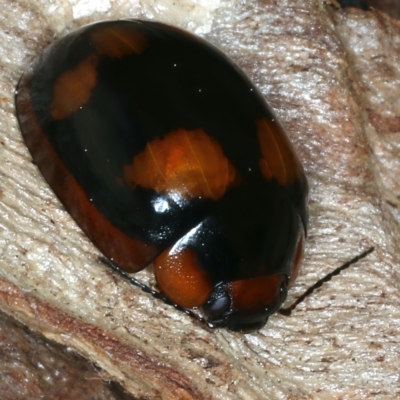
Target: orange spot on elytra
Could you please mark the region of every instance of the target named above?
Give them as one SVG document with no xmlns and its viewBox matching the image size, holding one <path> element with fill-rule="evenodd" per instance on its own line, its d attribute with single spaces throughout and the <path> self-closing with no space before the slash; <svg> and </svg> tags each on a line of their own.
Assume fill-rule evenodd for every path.
<svg viewBox="0 0 400 400">
<path fill-rule="evenodd" d="M 62 161 L 40 126 L 32 106 L 32 100 L 30 96 L 30 86 L 31 82 L 29 76 L 23 76 L 19 85 L 16 101 L 17 114 L 26 143 L 35 161 L 43 175 L 55 193 L 68 211 L 82 229 L 106 257 L 112 260 L 117 265 L 127 272 L 136 272 L 141 270 L 154 260 L 160 249 L 154 244 L 136 239 L 128 235 L 118 228 L 100 212 L 90 200 L 84 189 L 75 179 Z"/>
<path fill-rule="evenodd" d="M 98 57 L 95 55 L 91 55 L 85 59 L 73 69 L 67 71 L 58 77 L 54 85 L 53 96 L 51 104 L 51 115 L 56 120 L 61 120 L 67 118 L 82 106 L 89 101 L 93 88 L 96 87 L 98 74 L 96 68 L 98 64 Z"/>
<path fill-rule="evenodd" d="M 67 71 L 58 77 L 54 85 L 53 97 L 51 105 L 51 115 L 56 120 L 61 120 L 67 118 L 90 100 L 92 89 L 96 86 L 98 76 L 97 67 L 102 56 L 119 59 L 127 55 L 134 54 L 140 54 L 148 45 L 148 41 L 144 35 L 127 27 L 120 27 L 118 28 L 98 29 L 93 31 L 90 36 L 90 40 L 95 49 L 96 54 L 92 54 L 82 61 L 74 68 Z"/>
<path fill-rule="evenodd" d="M 301 179 L 302 173 L 302 167 L 289 140 L 284 133 L 281 127 L 276 122 L 272 122 L 265 118 L 256 121 L 257 130 L 257 134 L 260 146 L 262 157 L 259 162 L 260 169 L 265 179 L 269 181 L 275 179 L 280 185 L 287 186 L 293 184 L 296 180 Z"/>
<path fill-rule="evenodd" d="M 124 167 L 124 178 L 133 187 L 140 186 L 147 189 L 152 189 L 159 193 L 177 193 L 184 198 L 189 199 L 196 197 L 203 197 L 218 200 L 224 195 L 227 189 L 237 178 L 237 174 L 233 166 L 225 156 L 219 143 L 202 130 L 188 131 L 181 129 L 168 134 L 162 139 L 156 138 L 147 145 L 144 151 L 135 157 L 130 165 Z"/>
<path fill-rule="evenodd" d="M 185 308 L 200 307 L 206 302 L 212 290 L 213 285 L 206 273 L 201 270 L 196 264 L 197 256 L 195 252 L 187 248 L 179 249 L 175 252 L 169 249 L 163 252 L 155 261 L 155 271 L 154 271 L 158 286 L 163 294 L 175 303 Z"/>
<path fill-rule="evenodd" d="M 119 59 L 127 55 L 134 54 L 141 54 L 144 49 L 148 46 L 148 41 L 145 36 L 141 33 L 132 29 L 131 27 L 123 27 L 103 28 L 93 31 L 90 36 L 90 40 L 95 48 L 98 55 Z"/>
</svg>

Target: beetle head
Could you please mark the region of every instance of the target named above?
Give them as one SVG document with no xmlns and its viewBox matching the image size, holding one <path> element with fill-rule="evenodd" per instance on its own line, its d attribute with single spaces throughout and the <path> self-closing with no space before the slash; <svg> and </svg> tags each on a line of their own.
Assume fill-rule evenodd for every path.
<svg viewBox="0 0 400 400">
<path fill-rule="evenodd" d="M 208 319 L 209 325 L 214 328 L 217 327 L 226 327 L 233 331 L 249 332 L 262 328 L 267 322 L 269 317 L 279 309 L 286 298 L 287 294 L 287 277 L 283 273 L 274 275 L 230 282 L 223 282 L 215 286 L 214 290 L 209 298 L 202 308 Z"/>
</svg>

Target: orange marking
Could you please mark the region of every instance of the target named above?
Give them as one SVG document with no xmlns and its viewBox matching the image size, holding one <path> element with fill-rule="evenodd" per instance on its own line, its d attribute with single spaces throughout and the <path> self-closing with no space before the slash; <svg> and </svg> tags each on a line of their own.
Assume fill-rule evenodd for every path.
<svg viewBox="0 0 400 400">
<path fill-rule="evenodd" d="M 230 293 L 232 301 L 232 306 L 234 310 L 250 310 L 254 312 L 258 312 L 264 310 L 267 306 L 274 307 L 280 299 L 280 289 L 282 284 L 286 279 L 285 274 L 277 274 L 273 275 L 235 281 L 228 285 L 228 292 Z"/>
<path fill-rule="evenodd" d="M 264 118 L 256 122 L 258 138 L 262 155 L 259 164 L 260 169 L 265 179 L 269 181 L 275 179 L 280 185 L 287 186 L 291 185 L 297 180 L 301 179 L 303 172 L 302 166 L 297 158 L 290 142 L 279 125 L 275 122 L 271 122 Z"/>
<path fill-rule="evenodd" d="M 99 61 L 97 55 L 91 55 L 73 69 L 67 71 L 58 77 L 54 85 L 53 96 L 51 104 L 51 115 L 56 120 L 61 120 L 69 117 L 70 115 L 79 110 L 79 108 L 89 101 L 92 93 L 92 89 L 96 86 L 97 82 L 98 74 L 96 69 Z"/>
<path fill-rule="evenodd" d="M 116 227 L 100 213 L 87 196 L 85 192 L 68 170 L 61 160 L 39 125 L 35 113 L 32 108 L 29 93 L 30 77 L 24 76 L 18 88 L 18 95 L 16 101 L 19 122 L 27 145 L 36 163 L 40 169 L 44 177 L 65 207 L 81 228 L 104 255 L 125 271 L 130 272 L 136 272 L 144 268 L 155 259 L 159 252 L 158 246 L 132 238 Z"/>
<path fill-rule="evenodd" d="M 189 199 L 197 197 L 203 197 L 218 200 L 223 196 L 228 188 L 237 178 L 237 174 L 233 166 L 225 156 L 219 143 L 202 130 L 188 131 L 182 129 L 168 133 L 163 139 L 156 138 L 148 144 L 144 151 L 135 157 L 130 165 L 124 166 L 124 179 L 134 188 L 138 186 L 154 190 L 159 193 L 168 194 L 173 194 L 177 193 L 184 198 Z"/>
<path fill-rule="evenodd" d="M 166 177 L 160 167 L 158 163 L 154 153 L 152 149 L 151 143 L 148 143 L 147 147 L 152 160 L 157 171 L 161 178 L 164 180 L 165 184 L 168 182 Z M 167 171 L 166 171 L 167 173 L 169 172 Z"/>
<path fill-rule="evenodd" d="M 196 163 L 199 167 L 198 171 L 204 184 L 204 189 L 208 192 L 209 196 L 205 196 L 208 197 L 213 198 L 212 190 L 209 185 L 207 178 L 206 178 L 204 173 L 204 169 L 201 162 L 200 163 L 199 157 L 201 157 L 201 153 L 198 157 L 194 148 L 194 143 L 192 144 L 187 132 L 185 132 L 185 136 L 187 140 L 189 148 L 190 148 L 191 152 Z M 224 184 L 223 183 L 223 187 L 226 187 L 228 185 Z M 225 167 L 224 171 L 226 174 L 227 170 Z M 218 170 L 214 172 L 218 173 Z M 227 161 L 226 157 L 225 159 L 225 160 Z"/>
<path fill-rule="evenodd" d="M 127 27 L 121 27 L 117 29 L 115 28 L 93 30 L 90 36 L 90 40 L 95 48 L 96 54 L 92 54 L 84 60 L 76 67 L 62 74 L 55 83 L 51 108 L 51 115 L 56 120 L 61 120 L 67 118 L 81 107 L 88 102 L 91 96 L 92 90 L 96 85 L 98 76 L 97 67 L 101 56 L 119 59 L 127 55 L 134 54 L 140 54 L 148 45 L 148 41 L 144 35 Z"/>
<path fill-rule="evenodd" d="M 155 276 L 161 292 L 173 302 L 183 307 L 187 308 L 200 307 L 207 301 L 213 288 L 213 284 L 206 274 L 196 265 L 197 256 L 195 252 L 187 248 L 180 248 L 173 250 L 169 248 L 158 257 L 155 262 Z"/>
<path fill-rule="evenodd" d="M 144 49 L 148 47 L 148 40 L 143 34 L 136 31 L 129 27 L 119 27 L 117 28 L 107 28 L 109 29 L 102 28 L 91 32 L 90 39 L 96 50 L 96 53 L 100 56 L 104 56 L 112 58 L 120 59 L 127 55 L 136 54 L 141 54 Z"/>
</svg>

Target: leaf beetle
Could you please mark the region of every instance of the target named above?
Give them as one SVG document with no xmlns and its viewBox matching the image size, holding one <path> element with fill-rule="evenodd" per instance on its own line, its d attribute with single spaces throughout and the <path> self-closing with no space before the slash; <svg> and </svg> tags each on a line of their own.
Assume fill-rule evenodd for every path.
<svg viewBox="0 0 400 400">
<path fill-rule="evenodd" d="M 270 316 L 280 308 L 299 270 L 308 220 L 307 207 L 308 185 L 302 166 L 281 125 L 261 94 L 241 70 L 219 50 L 204 40 L 177 28 L 156 22 L 133 20 L 101 22 L 86 26 L 55 42 L 28 68 L 18 84 L 16 98 L 17 116 L 25 142 L 42 174 L 75 221 L 104 255 L 122 270 L 131 273 L 141 270 L 154 261 L 157 287 L 168 300 L 184 308 L 201 307 L 211 327 L 228 327 L 235 331 L 250 331 L 263 327 Z"/>
</svg>

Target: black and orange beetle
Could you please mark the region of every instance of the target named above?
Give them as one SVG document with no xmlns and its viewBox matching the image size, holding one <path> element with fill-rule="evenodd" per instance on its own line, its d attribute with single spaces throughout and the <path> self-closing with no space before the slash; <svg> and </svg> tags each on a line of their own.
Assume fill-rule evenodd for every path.
<svg viewBox="0 0 400 400">
<path fill-rule="evenodd" d="M 184 308 L 201 307 L 210 325 L 238 331 L 249 331 L 263 327 L 271 314 L 278 310 L 286 297 L 287 289 L 296 277 L 300 264 L 307 224 L 307 181 L 302 167 L 283 129 L 261 94 L 239 68 L 219 50 L 202 39 L 179 29 L 156 22 L 129 20 L 102 22 L 84 27 L 51 45 L 21 78 L 17 89 L 16 106 L 19 123 L 26 143 L 36 163 L 49 184 L 73 218 L 105 256 L 124 271 L 138 272 L 154 261 L 156 279 L 160 292 L 171 301 Z"/>
</svg>

